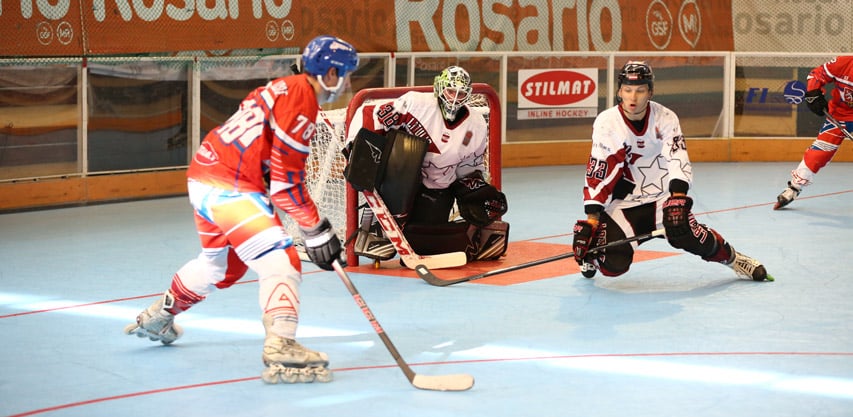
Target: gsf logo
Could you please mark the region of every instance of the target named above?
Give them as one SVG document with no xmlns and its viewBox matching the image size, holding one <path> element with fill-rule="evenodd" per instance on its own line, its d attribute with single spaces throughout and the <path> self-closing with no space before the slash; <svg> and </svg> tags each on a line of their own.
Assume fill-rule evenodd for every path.
<svg viewBox="0 0 853 417">
<path fill-rule="evenodd" d="M 63 45 L 68 45 L 73 39 L 73 27 L 66 21 L 62 21 L 57 25 L 55 31 L 49 22 L 41 22 L 36 25 L 36 37 L 39 43 L 46 46 L 51 44 L 55 38 L 60 43 Z"/>
<path fill-rule="evenodd" d="M 672 38 L 673 27 L 677 27 L 682 38 L 686 43 L 695 48 L 701 36 L 701 15 L 700 10 L 695 0 L 684 0 L 681 4 L 675 19 L 663 0 L 655 0 L 650 2 L 646 12 L 646 29 L 650 42 L 658 49 L 662 50 L 667 48 Z"/>
</svg>

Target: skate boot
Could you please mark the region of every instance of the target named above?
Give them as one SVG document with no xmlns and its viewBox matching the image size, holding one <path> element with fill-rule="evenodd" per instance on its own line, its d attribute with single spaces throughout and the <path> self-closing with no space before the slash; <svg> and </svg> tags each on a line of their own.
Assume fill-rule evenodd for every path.
<svg viewBox="0 0 853 417">
<path fill-rule="evenodd" d="M 392 242 L 383 236 L 381 229 L 376 222 L 369 230 L 359 229 L 354 246 L 354 253 L 359 256 L 362 256 L 381 261 L 387 260 L 392 258 L 396 255 L 396 251 Z"/>
<path fill-rule="evenodd" d="M 777 201 L 774 206 L 774 210 L 777 210 L 786 206 L 796 199 L 799 195 L 801 191 L 801 188 L 793 184 L 789 180 L 788 186 L 784 191 L 777 196 Z"/>
<path fill-rule="evenodd" d="M 596 274 L 597 269 L 595 265 L 592 263 L 584 262 L 580 267 L 581 272 L 584 277 L 589 279 L 593 278 Z"/>
<path fill-rule="evenodd" d="M 292 339 L 271 335 L 267 335 L 264 344 L 262 358 L 264 364 L 267 368 L 261 374 L 262 380 L 267 384 L 290 383 L 330 382 L 333 378 L 332 373 L 328 366 L 329 362 L 328 357 L 325 353 L 311 350 L 304 347 Z"/>
<path fill-rule="evenodd" d="M 174 298 L 168 290 L 163 296 L 159 298 L 146 309 L 141 312 L 136 318 L 136 322 L 125 327 L 124 332 L 128 335 L 134 334 L 141 338 L 147 337 L 153 341 L 159 341 L 165 345 L 170 344 L 179 338 L 183 333 L 182 328 L 174 323 L 174 315 L 165 310 L 165 309 L 174 304 Z"/>
<path fill-rule="evenodd" d="M 767 274 L 765 267 L 760 262 L 755 259 L 733 250 L 735 258 L 725 265 L 733 269 L 740 278 L 749 279 L 756 281 L 774 281 L 774 279 L 771 275 Z"/>
</svg>

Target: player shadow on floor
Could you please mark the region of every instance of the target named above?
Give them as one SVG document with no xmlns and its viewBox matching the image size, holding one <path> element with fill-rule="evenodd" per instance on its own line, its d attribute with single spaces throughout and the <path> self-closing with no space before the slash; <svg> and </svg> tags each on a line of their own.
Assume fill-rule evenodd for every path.
<svg viewBox="0 0 853 417">
<path fill-rule="evenodd" d="M 559 320 L 576 324 L 573 334 L 584 339 L 600 339 L 605 340 L 620 335 L 617 327 L 621 327 L 665 321 L 683 312 L 687 300 L 705 298 L 738 285 L 758 285 L 767 284 L 737 278 L 729 268 L 710 266 L 708 271 L 697 274 L 695 268 L 664 266 L 658 266 L 637 268 L 620 277 L 604 277 L 599 274 L 593 279 L 587 279 L 578 274 L 572 285 L 581 296 L 566 299 L 561 304 Z M 577 301 L 584 300 L 583 304 Z"/>
</svg>

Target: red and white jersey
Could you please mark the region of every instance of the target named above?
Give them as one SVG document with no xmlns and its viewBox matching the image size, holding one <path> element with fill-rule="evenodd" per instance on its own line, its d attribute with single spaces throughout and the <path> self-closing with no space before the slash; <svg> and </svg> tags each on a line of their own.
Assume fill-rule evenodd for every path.
<svg viewBox="0 0 853 417">
<path fill-rule="evenodd" d="M 656 201 L 669 196 L 669 182 L 675 178 L 692 185 L 692 169 L 678 117 L 673 111 L 658 103 L 649 100 L 647 121 L 641 130 L 637 130 L 625 116 L 618 105 L 601 112 L 594 120 L 591 152 L 587 168 L 584 190 L 584 205 L 607 205 L 618 182 L 623 178 L 634 186 L 623 199 L 628 207 Z"/>
<path fill-rule="evenodd" d="M 836 87 L 831 91 L 832 98 L 829 102 L 829 112 L 837 119 L 843 121 L 853 121 L 853 56 L 839 56 L 813 69 L 809 74 L 807 78 L 807 91 L 822 88 L 827 84 L 834 83 Z"/>
<path fill-rule="evenodd" d="M 403 130 L 412 135 L 430 140 L 430 145 L 422 165 L 422 183 L 429 189 L 443 189 L 448 187 L 458 178 L 466 176 L 475 171 L 482 171 L 485 175 L 484 158 L 488 143 L 488 126 L 482 114 L 469 108 L 465 114 L 458 113 L 455 121 L 451 125 L 444 120 L 436 98 L 432 92 L 409 92 L 392 101 L 362 105 L 354 115 L 348 130 L 347 142 L 352 141 L 361 127 L 380 133 L 394 129 Z"/>
<path fill-rule="evenodd" d="M 278 78 L 251 92 L 242 102 L 237 112 L 220 126 L 209 132 L 193 158 L 187 174 L 190 179 L 228 191 L 267 193 L 267 187 L 264 180 L 265 173 L 269 172 L 269 194 L 274 204 L 288 214 L 301 226 L 308 227 L 316 225 L 319 221 L 318 211 L 304 184 L 306 162 L 315 130 L 315 122 L 318 112 L 318 102 L 313 88 L 307 80 L 306 74 Z"/>
</svg>

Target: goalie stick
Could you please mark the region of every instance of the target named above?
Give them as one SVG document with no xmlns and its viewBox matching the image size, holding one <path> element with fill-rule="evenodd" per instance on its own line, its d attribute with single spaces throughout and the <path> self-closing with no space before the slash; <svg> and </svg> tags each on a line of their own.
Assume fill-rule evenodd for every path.
<svg viewBox="0 0 853 417">
<path fill-rule="evenodd" d="M 389 338 L 343 268 L 338 260 L 334 260 L 331 265 L 349 291 L 360 308 L 406 377 L 413 386 L 422 390 L 445 391 L 462 391 L 470 389 L 474 384 L 473 376 L 466 374 L 454 374 L 434 376 L 423 375 L 415 373 L 402 357 Z"/>
<path fill-rule="evenodd" d="M 572 258 L 574 255 L 572 251 L 568 253 L 562 254 L 509 267 L 502 268 L 491 271 L 457 279 L 449 280 L 440 279 L 426 268 L 422 268 L 419 265 L 415 270 L 419 277 L 431 285 L 438 286 L 447 286 L 459 283 L 472 281 L 489 277 L 547 263 L 563 259 Z M 590 249 L 588 253 L 593 254 L 608 248 L 641 240 L 663 237 L 665 233 L 665 229 L 658 229 L 652 232 L 631 237 L 615 241 Z"/>
<path fill-rule="evenodd" d="M 365 191 L 361 192 L 388 238 L 393 244 L 403 263 L 410 269 L 422 268 L 429 269 L 435 269 L 455 267 L 467 264 L 467 255 L 463 252 L 454 252 L 432 255 L 419 255 L 413 250 L 396 221 L 388 209 L 381 197 L 375 191 Z"/>
</svg>

